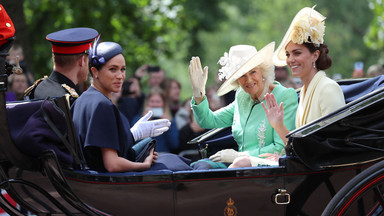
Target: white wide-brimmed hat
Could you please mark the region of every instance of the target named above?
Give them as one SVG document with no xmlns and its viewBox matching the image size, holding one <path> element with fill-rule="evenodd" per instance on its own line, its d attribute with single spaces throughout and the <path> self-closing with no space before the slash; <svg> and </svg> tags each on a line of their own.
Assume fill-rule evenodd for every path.
<svg viewBox="0 0 384 216">
<path fill-rule="evenodd" d="M 274 67 L 272 59 L 275 45 L 275 42 L 271 42 L 259 51 L 253 46 L 249 45 L 238 45 L 230 47 L 229 54 L 225 52 L 223 57 L 221 57 L 218 63 L 223 67 L 219 70 L 218 75 L 220 80 L 226 79 L 226 80 L 217 91 L 217 95 L 221 96 L 239 87 L 237 80 L 246 73 L 252 69 L 258 66 L 262 66 L 263 70 L 267 70 L 267 74 L 274 74 Z"/>
<path fill-rule="evenodd" d="M 316 5 L 313 8 L 306 7 L 300 10 L 296 15 L 292 21 L 282 41 L 279 46 L 275 52 L 273 57 L 273 61 L 276 66 L 286 66 L 286 58 L 285 49 L 288 43 L 291 41 L 297 44 L 309 43 L 313 43 L 317 48 L 324 42 L 323 37 L 324 37 L 325 29 L 324 21 L 326 18 L 314 9 Z"/>
</svg>

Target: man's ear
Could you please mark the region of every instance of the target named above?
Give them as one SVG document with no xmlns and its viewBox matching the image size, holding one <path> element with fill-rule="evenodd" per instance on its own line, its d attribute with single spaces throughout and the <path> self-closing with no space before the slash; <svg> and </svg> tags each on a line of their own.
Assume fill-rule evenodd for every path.
<svg viewBox="0 0 384 216">
<path fill-rule="evenodd" d="M 79 67 L 80 66 L 86 66 L 87 65 L 88 57 L 85 55 L 81 55 L 81 56 L 78 60 Z"/>
</svg>

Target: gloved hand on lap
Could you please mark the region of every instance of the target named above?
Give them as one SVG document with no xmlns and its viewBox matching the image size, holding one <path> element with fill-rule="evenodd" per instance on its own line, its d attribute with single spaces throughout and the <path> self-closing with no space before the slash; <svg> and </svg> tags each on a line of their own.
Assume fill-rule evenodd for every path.
<svg viewBox="0 0 384 216">
<path fill-rule="evenodd" d="M 131 129 L 131 133 L 132 133 L 135 140 L 136 141 L 146 138 L 151 137 L 155 137 L 160 135 L 169 130 L 171 123 L 168 119 L 160 119 L 149 121 L 148 120 L 152 115 L 152 111 L 149 111 L 148 113 L 137 121 Z"/>
<path fill-rule="evenodd" d="M 249 155 L 248 151 L 244 152 L 238 152 L 233 149 L 224 149 L 209 157 L 210 160 L 214 162 L 232 163 L 237 157 L 246 156 L 247 156 Z"/>
</svg>

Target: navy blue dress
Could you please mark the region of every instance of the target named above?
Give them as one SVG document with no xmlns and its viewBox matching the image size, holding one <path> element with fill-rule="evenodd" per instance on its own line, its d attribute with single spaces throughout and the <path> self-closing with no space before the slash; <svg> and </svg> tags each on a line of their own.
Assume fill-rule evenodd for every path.
<svg viewBox="0 0 384 216">
<path fill-rule="evenodd" d="M 82 146 L 84 155 L 88 165 L 93 170 L 106 172 L 103 162 L 101 148 L 110 148 L 116 150 L 119 156 L 134 162 L 136 155 L 132 147 L 135 143 L 132 133 L 130 131 L 130 125 L 128 120 L 107 97 L 93 87 L 89 87 L 74 103 L 71 108 L 75 130 L 76 130 L 78 143 Z M 151 170 L 164 169 L 169 169 L 175 171 L 179 170 L 192 169 L 189 165 L 190 161 L 186 160 L 176 155 L 167 154 L 167 155 L 160 155 L 156 164 L 152 165 Z"/>
<path fill-rule="evenodd" d="M 122 115 L 120 113 L 115 105 L 105 96 L 100 92 L 91 86 L 82 96 L 75 101 L 71 108 L 75 130 L 76 130 L 78 143 L 82 146 L 84 155 L 88 165 L 92 169 L 100 171 L 105 171 L 102 157 L 101 148 L 110 148 L 116 150 L 119 156 L 127 159 L 133 161 L 135 160 L 135 154 L 132 148 L 134 141 L 133 137 L 130 131 L 130 126 L 128 120 Z"/>
</svg>

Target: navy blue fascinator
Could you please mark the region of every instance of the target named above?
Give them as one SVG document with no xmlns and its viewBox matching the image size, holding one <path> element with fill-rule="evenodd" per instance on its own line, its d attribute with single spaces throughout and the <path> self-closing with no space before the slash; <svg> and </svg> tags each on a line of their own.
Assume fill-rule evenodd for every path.
<svg viewBox="0 0 384 216">
<path fill-rule="evenodd" d="M 90 59 L 91 66 L 98 67 L 102 66 L 103 65 L 109 60 L 115 56 L 119 54 L 122 54 L 122 48 L 118 43 L 112 42 L 104 42 L 98 43 L 99 37 L 95 39 L 94 45 L 89 56 L 89 61 Z"/>
</svg>

